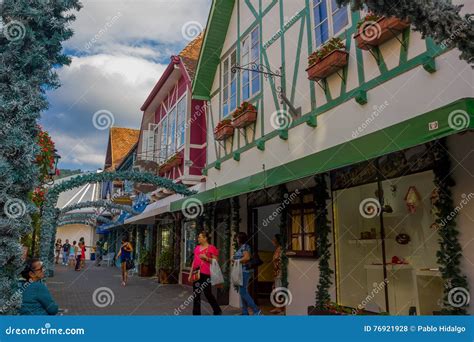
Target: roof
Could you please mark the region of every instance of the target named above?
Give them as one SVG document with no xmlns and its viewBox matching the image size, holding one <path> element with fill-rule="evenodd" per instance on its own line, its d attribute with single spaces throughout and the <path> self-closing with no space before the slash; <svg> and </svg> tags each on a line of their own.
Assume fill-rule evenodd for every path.
<svg viewBox="0 0 474 342">
<path fill-rule="evenodd" d="M 210 14 L 208 20 L 196 71 L 193 81 L 193 98 L 203 100 L 209 100 L 212 86 L 218 66 L 220 62 L 220 58 L 223 46 L 233 11 L 235 0 L 214 0 L 212 5 Z"/>
<path fill-rule="evenodd" d="M 171 56 L 171 61 L 156 84 L 141 107 L 141 111 L 145 111 L 152 102 L 155 97 L 166 82 L 175 69 L 175 66 L 183 65 L 186 70 L 189 77 L 189 83 L 193 80 L 198 62 L 199 57 L 203 39 L 203 34 L 201 33 L 193 40 L 176 56 Z"/>
<path fill-rule="evenodd" d="M 179 58 L 180 56 L 182 62 L 186 69 L 191 80 L 193 80 L 197 66 L 201 48 L 203 40 L 203 33 L 201 33 L 192 41 L 179 53 Z"/>
<path fill-rule="evenodd" d="M 60 193 L 56 206 L 57 208 L 61 209 L 67 206 L 90 201 L 94 201 L 98 199 L 100 194 L 100 188 L 98 183 L 89 183 Z M 55 184 L 59 184 L 63 182 L 71 180 L 73 178 L 79 175 L 73 175 L 55 181 Z M 76 210 L 73 212 L 92 212 L 91 208 L 87 209 L 85 208 Z"/>
<path fill-rule="evenodd" d="M 123 160 L 138 141 L 140 132 L 140 130 L 127 128 L 117 127 L 110 127 L 109 138 L 105 162 L 104 169 L 106 171 L 116 170 L 116 168 Z"/>
</svg>

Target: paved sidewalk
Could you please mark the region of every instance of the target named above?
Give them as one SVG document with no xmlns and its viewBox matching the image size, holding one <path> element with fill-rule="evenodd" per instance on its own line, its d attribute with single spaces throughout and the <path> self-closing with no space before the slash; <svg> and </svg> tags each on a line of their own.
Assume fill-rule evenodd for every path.
<svg viewBox="0 0 474 342">
<path fill-rule="evenodd" d="M 121 286 L 120 270 L 115 267 L 102 266 L 98 267 L 88 262 L 85 269 L 79 272 L 61 265 L 56 265 L 54 277 L 47 279 L 47 285 L 61 309 L 66 309 L 65 315 L 188 315 L 192 315 L 191 287 L 178 285 L 163 285 L 158 283 L 156 278 L 142 278 L 135 275 L 130 277 L 126 287 Z M 229 306 L 221 306 L 224 315 L 234 315 L 239 314 L 239 310 Z M 212 315 L 211 306 L 203 299 L 202 304 L 202 315 Z M 182 305 L 186 306 L 183 310 L 178 308 Z M 186 300 L 189 304 L 185 304 Z"/>
</svg>

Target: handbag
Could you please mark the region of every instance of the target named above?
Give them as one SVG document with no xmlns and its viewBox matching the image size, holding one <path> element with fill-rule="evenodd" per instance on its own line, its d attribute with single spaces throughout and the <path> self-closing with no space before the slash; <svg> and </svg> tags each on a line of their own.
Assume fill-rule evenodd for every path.
<svg viewBox="0 0 474 342">
<path fill-rule="evenodd" d="M 232 267 L 231 274 L 231 281 L 233 285 L 238 286 L 243 286 L 243 272 L 242 265 L 240 262 L 240 260 L 235 260 Z"/>
<path fill-rule="evenodd" d="M 200 268 L 196 268 L 198 269 L 194 269 L 190 272 L 192 272 L 191 277 L 191 281 L 194 282 L 198 281 L 200 278 Z"/>
</svg>

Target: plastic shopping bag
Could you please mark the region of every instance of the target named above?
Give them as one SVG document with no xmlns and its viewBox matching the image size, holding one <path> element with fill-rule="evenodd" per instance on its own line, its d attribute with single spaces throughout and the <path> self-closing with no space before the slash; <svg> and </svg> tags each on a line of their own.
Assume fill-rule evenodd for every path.
<svg viewBox="0 0 474 342">
<path fill-rule="evenodd" d="M 211 284 L 215 286 L 216 285 L 224 283 L 224 278 L 220 267 L 217 260 L 216 259 L 212 259 L 211 270 L 210 268 L 211 276 Z"/>
<path fill-rule="evenodd" d="M 231 278 L 232 284 L 238 286 L 242 286 L 243 284 L 243 271 L 242 266 L 240 262 L 240 260 L 235 260 L 232 267 L 231 274 Z"/>
</svg>

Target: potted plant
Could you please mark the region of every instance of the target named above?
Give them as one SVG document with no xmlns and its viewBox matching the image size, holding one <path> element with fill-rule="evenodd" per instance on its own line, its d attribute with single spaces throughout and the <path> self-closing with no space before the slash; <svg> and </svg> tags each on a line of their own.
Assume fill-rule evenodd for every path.
<svg viewBox="0 0 474 342">
<path fill-rule="evenodd" d="M 163 248 L 158 259 L 159 281 L 163 284 L 169 284 L 170 282 L 169 278 L 173 270 L 173 254 L 171 250 L 171 248 L 167 247 L 168 248 Z"/>
<path fill-rule="evenodd" d="M 240 107 L 235 110 L 232 115 L 232 126 L 236 128 L 243 128 L 255 122 L 257 118 L 257 109 L 253 105 L 248 102 L 243 102 Z"/>
<path fill-rule="evenodd" d="M 144 277 L 149 277 L 153 275 L 153 269 L 152 262 L 151 253 L 148 251 L 143 247 L 140 251 L 139 264 L 139 276 Z"/>
<path fill-rule="evenodd" d="M 340 38 L 334 37 L 308 57 L 308 67 L 306 70 L 308 74 L 308 79 L 315 81 L 326 78 L 327 77 L 348 64 L 348 53 L 345 49 L 345 45 Z"/>
<path fill-rule="evenodd" d="M 225 119 L 219 122 L 214 130 L 214 136 L 216 141 L 219 141 L 224 140 L 229 137 L 233 135 L 234 131 L 234 127 L 232 125 L 231 119 Z"/>
<path fill-rule="evenodd" d="M 369 50 L 391 39 L 406 28 L 410 26 L 409 22 L 400 19 L 396 17 L 381 17 L 372 13 L 370 13 L 357 23 L 358 32 L 354 37 L 358 48 L 365 50 Z"/>
</svg>

